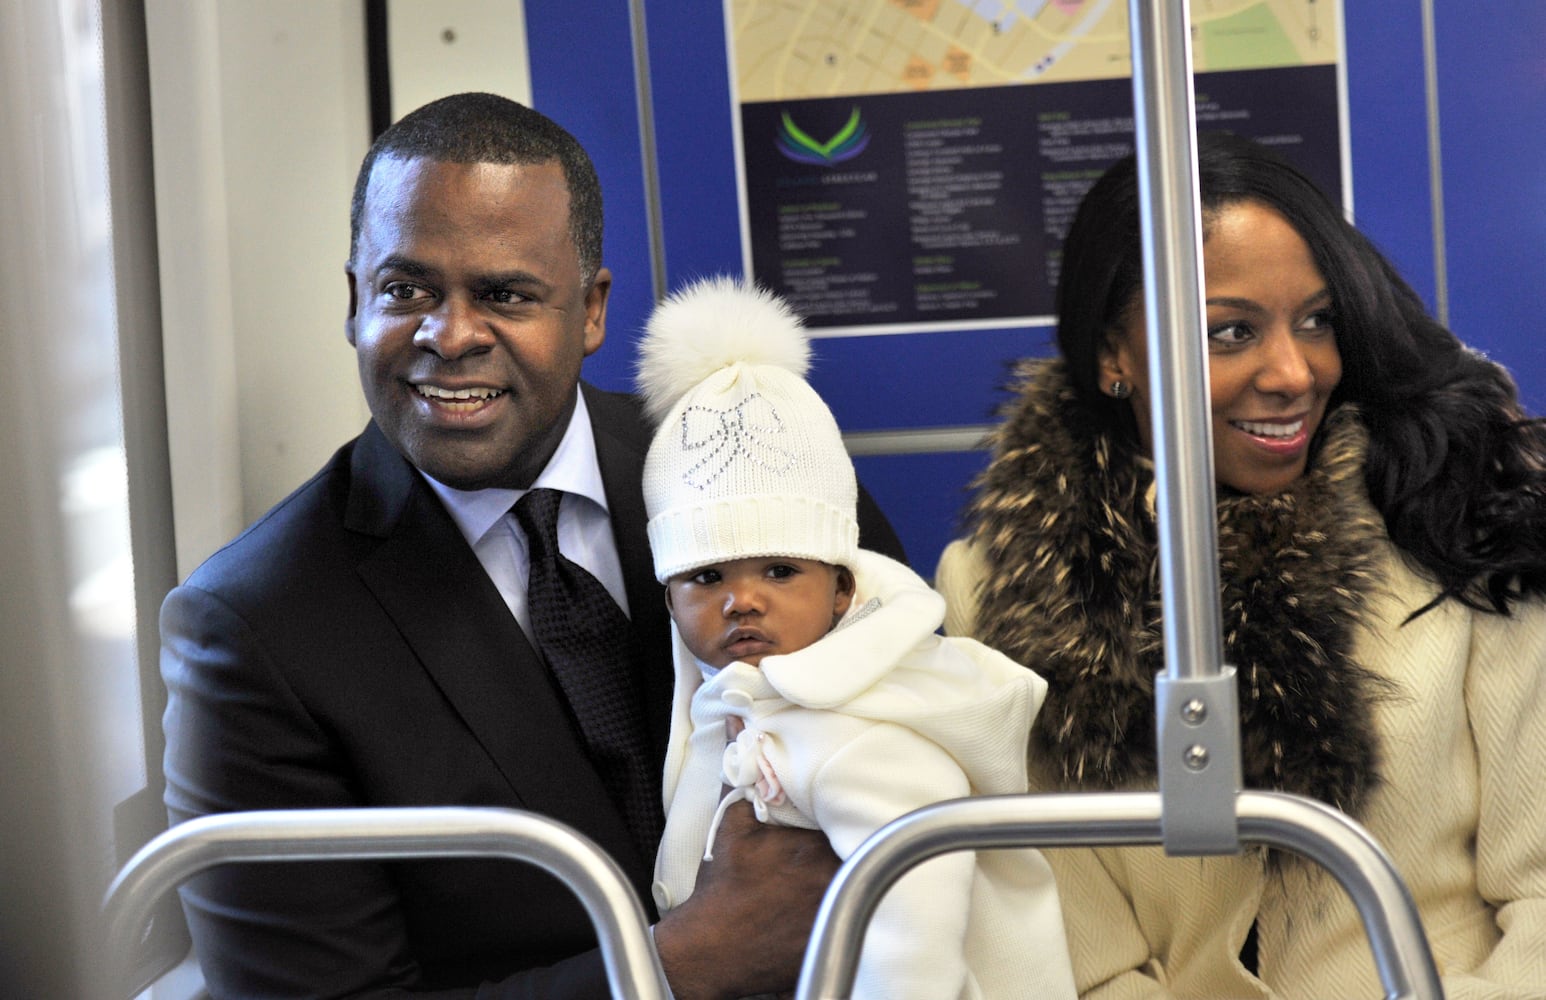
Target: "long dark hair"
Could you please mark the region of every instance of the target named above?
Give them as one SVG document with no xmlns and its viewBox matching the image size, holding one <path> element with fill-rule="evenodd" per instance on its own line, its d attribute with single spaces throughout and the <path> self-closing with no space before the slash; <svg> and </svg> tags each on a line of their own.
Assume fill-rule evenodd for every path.
<svg viewBox="0 0 1546 1000">
<path fill-rule="evenodd" d="M 1525 415 L 1507 370 L 1474 352 L 1429 315 L 1421 300 L 1375 247 L 1308 178 L 1267 147 L 1230 133 L 1206 133 L 1198 136 L 1198 166 L 1204 230 L 1223 207 L 1243 201 L 1256 201 L 1278 211 L 1304 239 L 1329 288 L 1343 375 L 1330 403 L 1356 402 L 1371 436 L 1366 476 L 1370 496 L 1397 548 L 1441 585 L 1440 595 L 1417 613 L 1453 597 L 1472 607 L 1505 613 L 1517 598 L 1546 593 L 1546 425 Z M 1136 158 L 1130 155 L 1107 171 L 1083 198 L 1065 242 L 1057 302 L 1057 342 L 1080 400 L 1111 430 L 1130 438 L 1135 433 L 1130 405 L 1099 392 L 1099 356 L 1108 336 L 1139 304 L 1142 276 Z"/>
</svg>

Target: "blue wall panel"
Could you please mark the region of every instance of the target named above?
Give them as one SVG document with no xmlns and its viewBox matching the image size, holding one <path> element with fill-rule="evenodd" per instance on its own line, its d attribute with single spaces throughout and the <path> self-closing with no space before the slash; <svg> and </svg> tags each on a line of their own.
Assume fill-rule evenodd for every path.
<svg viewBox="0 0 1546 1000">
<path fill-rule="evenodd" d="M 1546 338 L 1541 325 L 1546 315 L 1546 4 L 1536 0 L 1508 0 L 1485 5 L 1485 15 L 1468 5 L 1436 3 L 1436 25 L 1451 326 L 1467 341 L 1510 368 L 1519 383 L 1524 404 L 1534 413 L 1546 413 Z"/>
<path fill-rule="evenodd" d="M 1344 4 L 1346 67 L 1355 222 L 1392 261 L 1432 310 L 1435 305 L 1433 224 L 1428 167 L 1421 12 L 1417 2 L 1365 2 Z"/>
<path fill-rule="evenodd" d="M 738 223 L 737 186 L 727 56 L 720 5 L 712 0 L 680 0 L 648 6 L 649 55 L 659 158 L 668 288 L 676 289 L 699 277 L 741 272 L 740 231 Z"/>
<path fill-rule="evenodd" d="M 1546 3 L 1508 0 L 1481 17 L 1462 5 L 1438 4 L 1438 44 L 1451 322 L 1459 333 L 1513 370 L 1533 411 L 1546 410 L 1546 346 L 1533 323 L 1546 312 Z M 616 277 L 607 347 L 586 365 L 588 378 L 613 388 L 629 385 L 634 342 L 653 302 L 629 20 L 626 0 L 526 0 L 535 103 L 574 131 L 594 154 L 607 198 L 607 260 Z M 728 67 L 720 0 L 675 0 L 648 5 L 648 35 L 668 286 L 674 288 L 703 275 L 742 271 Z M 1431 305 L 1436 293 L 1424 94 L 1421 6 L 1416 0 L 1351 0 L 1344 5 L 1352 179 L 1356 219 Z M 1007 367 L 1015 358 L 1048 353 L 1049 329 L 1015 329 L 817 339 L 812 380 L 848 431 L 986 424 L 1001 401 Z M 967 481 L 983 460 L 979 453 L 860 458 L 860 474 L 896 523 L 915 566 L 927 574 L 954 528 Z"/>
<path fill-rule="evenodd" d="M 939 554 L 948 542 L 962 535 L 960 518 L 969 498 L 968 485 L 986 465 L 988 456 L 986 452 L 958 452 L 954 453 L 880 456 L 860 456 L 854 460 L 858 476 L 899 530 L 910 565 L 926 578 L 931 578 L 938 562 Z"/>
<path fill-rule="evenodd" d="M 604 261 L 615 277 L 607 322 L 608 340 L 601 350 L 585 363 L 585 378 L 611 390 L 631 387 L 634 343 L 653 303 L 648 230 L 630 20 L 626 0 L 529 0 L 525 3 L 534 106 L 572 132 L 591 154 L 602 186 L 606 221 Z"/>
</svg>

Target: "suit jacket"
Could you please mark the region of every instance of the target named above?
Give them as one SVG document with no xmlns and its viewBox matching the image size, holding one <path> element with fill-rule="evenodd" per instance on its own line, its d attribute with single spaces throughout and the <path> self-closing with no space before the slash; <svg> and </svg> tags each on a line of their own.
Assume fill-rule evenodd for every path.
<svg viewBox="0 0 1546 1000">
<path fill-rule="evenodd" d="M 554 682 L 460 532 L 423 479 L 372 423 L 308 482 L 205 563 L 168 596 L 162 610 L 162 669 L 170 697 L 165 717 L 167 804 L 172 822 L 203 814 L 249 809 L 427 805 L 508 806 L 547 815 L 582 830 L 621 864 L 649 910 L 652 859 L 640 857 L 584 751 Z M 428 862 L 225 865 L 191 881 L 181 891 L 198 955 L 214 997 L 388 996 L 416 990 L 446 997 L 595 997 L 608 993 L 591 923 L 567 887 L 535 867 L 503 860 L 452 859 Z M 640 474 L 652 432 L 633 398 L 584 387 L 643 668 L 646 717 L 656 763 L 663 761 L 673 686 L 669 624 L 646 539 Z M 866 494 L 860 522 L 883 547 L 901 548 Z"/>
</svg>

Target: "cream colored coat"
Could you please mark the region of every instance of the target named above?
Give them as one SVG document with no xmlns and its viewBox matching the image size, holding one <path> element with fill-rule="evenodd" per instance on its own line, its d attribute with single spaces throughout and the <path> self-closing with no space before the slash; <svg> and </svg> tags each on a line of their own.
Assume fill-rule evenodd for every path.
<svg viewBox="0 0 1546 1000">
<path fill-rule="evenodd" d="M 1401 628 L 1406 613 L 1428 601 L 1434 589 L 1410 571 L 1387 543 L 1378 576 L 1387 585 L 1372 599 L 1366 626 L 1356 635 L 1355 659 L 1395 684 L 1397 695 L 1378 704 L 1374 720 L 1384 749 L 1383 786 L 1372 794 L 1362 823 L 1391 855 L 1414 896 L 1449 1000 L 1539 1000 L 1546 997 L 1546 607 L 1539 601 L 1518 605 L 1512 618 L 1473 612 L 1451 601 Z M 1269 873 L 1259 851 L 1223 858 L 1165 858 L 1160 848 L 1048 850 L 1058 880 L 1078 987 L 1086 998 L 1287 998 L 1314 1000 L 1383 995 L 1362 924 L 1349 898 L 1331 876 L 1306 861 Z M 975 635 L 976 588 L 986 569 L 970 543 L 956 542 L 943 555 L 935 584 L 948 601 L 947 634 Z M 1236 960 L 1253 919 L 1259 920 L 1259 981 Z M 1050 790 L 1056 781 L 1032 762 L 1032 786 Z"/>
<path fill-rule="evenodd" d="M 861 551 L 855 567 L 856 591 L 853 608 L 835 630 L 803 651 L 764 658 L 758 667 L 733 662 L 704 681 L 699 664 L 676 633 L 676 698 L 664 781 L 667 821 L 656 869 L 655 899 L 663 912 L 689 897 L 712 830 L 722 781 L 752 798 L 763 821 L 823 830 L 837 855 L 845 859 L 879 827 L 918 807 L 968 795 L 1022 793 L 1027 786 L 1023 747 L 1046 688 L 1044 680 L 977 641 L 935 635 L 944 615 L 944 602 L 910 569 L 879 554 Z M 1075 996 L 1053 875 L 1040 851 L 1020 849 L 949 853 L 924 863 L 901 878 L 880 904 L 866 934 L 853 996 L 870 1000 L 981 998 L 1056 1000 Z M 725 721 L 734 714 L 746 722 L 741 736 L 727 748 Z"/>
</svg>

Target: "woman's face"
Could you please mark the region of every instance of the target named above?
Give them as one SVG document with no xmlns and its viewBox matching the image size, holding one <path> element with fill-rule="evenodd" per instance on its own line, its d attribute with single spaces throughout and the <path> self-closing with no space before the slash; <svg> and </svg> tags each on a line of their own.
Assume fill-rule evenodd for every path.
<svg viewBox="0 0 1546 1000">
<path fill-rule="evenodd" d="M 1228 204 L 1212 216 L 1203 252 L 1214 464 L 1218 482 L 1242 493 L 1269 494 L 1283 490 L 1305 472 L 1310 444 L 1325 415 L 1328 399 L 1341 379 L 1342 367 L 1333 326 L 1329 291 L 1305 241 L 1279 213 L 1256 201 Z M 1106 392 L 1118 380 L 1132 388 L 1130 399 L 1145 447 L 1152 447 L 1144 312 L 1141 297 L 1101 355 L 1101 388 Z"/>
</svg>

